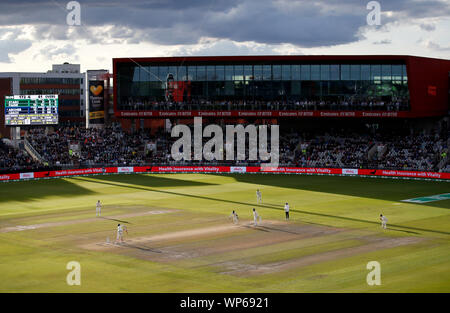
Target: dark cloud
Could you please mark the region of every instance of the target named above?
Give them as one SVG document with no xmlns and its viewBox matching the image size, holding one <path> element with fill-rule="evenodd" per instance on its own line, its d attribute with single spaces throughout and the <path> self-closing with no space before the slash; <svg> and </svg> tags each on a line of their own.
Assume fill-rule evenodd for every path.
<svg viewBox="0 0 450 313">
<path fill-rule="evenodd" d="M 267 44 L 289 43 L 302 47 L 310 47 L 327 46 L 350 43 L 362 39 L 360 30 L 366 25 L 367 7 L 368 0 L 222 0 L 174 0 L 128 1 L 110 0 L 80 1 L 82 26 L 70 27 L 66 25 L 67 11 L 65 7 L 68 1 L 36 0 L 16 0 L 12 2 L 0 2 L 0 25 L 11 25 L 32 24 L 36 26 L 36 38 L 41 40 L 84 39 L 91 43 L 138 43 L 143 41 L 169 45 L 196 44 L 200 38 L 209 37 L 239 42 L 250 41 Z M 450 16 L 449 0 L 391 0 L 380 2 L 382 12 L 390 11 L 394 13 L 391 18 L 383 16 L 382 23 L 405 21 L 413 21 L 418 18 Z M 109 26 L 99 30 L 90 26 Z M 427 30 L 428 26 L 422 26 Z"/>
<path fill-rule="evenodd" d="M 446 47 L 444 47 L 439 44 L 432 41 L 430 41 L 426 43 L 427 48 L 438 51 L 450 51 L 450 46 Z"/>
<path fill-rule="evenodd" d="M 54 45 L 48 45 L 39 50 L 41 56 L 42 55 L 43 55 L 49 58 L 51 58 L 61 56 L 70 56 L 76 53 L 76 47 L 71 44 L 67 44 L 61 47 L 58 47 Z"/>
<path fill-rule="evenodd" d="M 17 38 L 23 35 L 23 30 L 16 28 L 0 28 L 0 63 L 11 63 L 10 55 L 19 53 L 30 48 L 32 44 L 32 40 L 21 39 Z"/>
<path fill-rule="evenodd" d="M 30 40 L 22 40 L 19 39 L 15 40 L 0 40 L 0 62 L 3 63 L 11 63 L 10 54 L 16 54 L 21 52 L 31 47 L 32 43 Z"/>
<path fill-rule="evenodd" d="M 423 23 L 419 25 L 422 30 L 428 31 L 430 32 L 435 30 L 436 29 L 436 25 L 434 24 L 427 24 Z"/>
</svg>

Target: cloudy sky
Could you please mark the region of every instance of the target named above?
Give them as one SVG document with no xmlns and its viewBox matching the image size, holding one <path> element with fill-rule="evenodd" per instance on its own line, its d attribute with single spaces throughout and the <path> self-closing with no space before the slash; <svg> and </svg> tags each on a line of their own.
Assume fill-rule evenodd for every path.
<svg viewBox="0 0 450 313">
<path fill-rule="evenodd" d="M 379 0 L 381 11 L 380 25 L 368 25 L 367 16 L 374 10 L 366 8 L 370 0 L 147 0 L 79 0 L 81 11 L 79 26 L 67 25 L 67 15 L 72 11 L 66 8 L 70 1 L 52 0 L 0 0 L 0 72 L 11 71 L 48 71 L 52 64 L 65 62 L 80 63 L 83 71 L 89 69 L 111 69 L 113 57 L 208 55 L 338 54 L 407 54 L 450 59 L 450 0 Z"/>
</svg>

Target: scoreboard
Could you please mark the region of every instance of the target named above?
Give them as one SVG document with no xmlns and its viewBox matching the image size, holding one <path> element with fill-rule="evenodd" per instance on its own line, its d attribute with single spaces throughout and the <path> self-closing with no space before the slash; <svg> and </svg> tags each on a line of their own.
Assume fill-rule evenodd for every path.
<svg viewBox="0 0 450 313">
<path fill-rule="evenodd" d="M 45 125 L 51 125 L 58 124 L 58 95 L 17 95 L 13 96 L 5 96 L 5 125 L 8 126 Z"/>
</svg>

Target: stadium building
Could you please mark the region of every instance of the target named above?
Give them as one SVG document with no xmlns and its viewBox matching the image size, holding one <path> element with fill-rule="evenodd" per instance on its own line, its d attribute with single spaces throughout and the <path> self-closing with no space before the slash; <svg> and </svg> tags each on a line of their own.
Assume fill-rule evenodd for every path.
<svg viewBox="0 0 450 313">
<path fill-rule="evenodd" d="M 93 127 L 100 126 L 114 118 L 113 113 L 113 107 L 112 102 L 110 105 L 112 91 L 110 80 L 112 76 L 108 70 L 89 70 L 84 73 L 80 73 L 80 64 L 73 64 L 66 63 L 62 64 L 53 65 L 51 70 L 46 73 L 20 72 L 8 73 L 0 73 L 0 97 L 2 100 L 1 109 L 4 113 L 4 97 L 14 95 L 36 95 L 51 94 L 58 95 L 59 103 L 58 111 L 59 121 L 63 123 L 68 122 L 89 127 Z M 5 125 L 4 114 L 1 114 L 0 121 L 0 134 L 5 137 L 10 137 L 10 131 Z M 95 97 L 96 105 L 93 105 L 92 92 L 89 92 L 90 87 L 102 92 Z"/>
<path fill-rule="evenodd" d="M 76 123 L 84 123 L 85 109 L 85 73 L 80 73 L 80 64 L 73 64 L 63 63 L 65 64 L 53 65 L 51 70 L 46 73 L 22 72 L 0 73 L 0 87 L 1 109 L 4 113 L 4 97 L 12 95 L 31 95 L 54 94 L 59 95 L 59 120 L 62 122 L 70 121 Z M 3 136 L 10 136 L 9 130 L 5 127 L 4 114 L 2 113 L 0 119 L 0 130 Z"/>
<path fill-rule="evenodd" d="M 113 59 L 114 112 L 124 127 L 150 127 L 153 123 L 147 118 L 191 118 L 195 116 L 227 118 L 272 118 L 289 117 L 298 118 L 309 117 L 334 118 L 338 117 L 355 118 L 409 118 L 445 116 L 449 106 L 449 82 L 450 60 L 410 56 L 368 55 L 364 56 L 225 56 L 201 57 L 127 58 Z"/>
</svg>

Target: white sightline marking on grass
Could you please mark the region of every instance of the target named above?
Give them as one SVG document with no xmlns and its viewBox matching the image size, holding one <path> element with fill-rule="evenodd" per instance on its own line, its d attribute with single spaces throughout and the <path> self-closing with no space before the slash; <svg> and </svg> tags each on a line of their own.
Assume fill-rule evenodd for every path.
<svg viewBox="0 0 450 313">
<path fill-rule="evenodd" d="M 29 225 L 24 226 L 20 225 L 11 227 L 0 228 L 0 233 L 16 232 L 21 231 L 31 230 L 41 228 L 63 226 L 75 224 L 92 222 L 107 219 L 105 220 L 112 219 L 137 217 L 149 215 L 153 215 L 171 213 L 178 211 L 176 210 L 153 210 L 155 211 L 150 211 L 134 213 L 125 214 L 121 215 L 100 217 L 84 219 L 73 220 L 57 222 L 51 222 L 39 224 Z"/>
<path fill-rule="evenodd" d="M 415 198 L 403 200 L 401 200 L 402 202 L 415 203 L 419 204 L 437 201 L 446 200 L 450 200 L 450 193 L 445 193 L 447 194 L 441 194 L 437 195 L 427 196 Z"/>
</svg>

